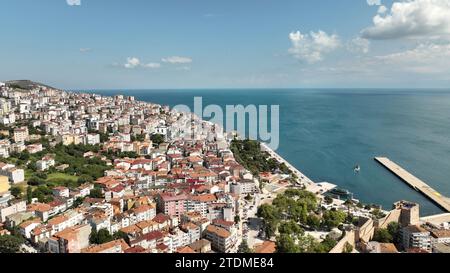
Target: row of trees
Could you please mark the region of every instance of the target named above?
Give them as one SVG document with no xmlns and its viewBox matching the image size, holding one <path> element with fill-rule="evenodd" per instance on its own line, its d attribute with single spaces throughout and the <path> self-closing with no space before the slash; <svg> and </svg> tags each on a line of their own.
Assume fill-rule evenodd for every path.
<svg viewBox="0 0 450 273">
<path fill-rule="evenodd" d="M 281 164 L 275 159 L 270 157 L 267 153 L 262 151 L 259 141 L 247 140 L 238 140 L 236 139 L 232 141 L 230 148 L 234 155 L 237 162 L 250 171 L 255 175 L 259 175 L 260 172 L 279 172 L 287 174 L 291 174 L 289 170 L 285 164 Z"/>
</svg>

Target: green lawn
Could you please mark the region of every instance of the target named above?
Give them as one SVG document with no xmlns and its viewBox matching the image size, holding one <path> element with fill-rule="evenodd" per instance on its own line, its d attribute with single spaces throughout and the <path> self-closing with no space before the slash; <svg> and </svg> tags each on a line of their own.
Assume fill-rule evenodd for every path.
<svg viewBox="0 0 450 273">
<path fill-rule="evenodd" d="M 71 175 L 63 173 L 62 173 L 56 172 L 58 173 L 52 173 L 48 175 L 47 182 L 54 182 L 56 183 L 61 181 L 62 180 L 70 180 L 74 182 L 76 182 L 78 179 L 78 177 Z"/>
<path fill-rule="evenodd" d="M 29 178 L 33 176 L 34 172 L 33 171 L 29 169 L 25 169 L 25 181 L 28 181 Z"/>
</svg>

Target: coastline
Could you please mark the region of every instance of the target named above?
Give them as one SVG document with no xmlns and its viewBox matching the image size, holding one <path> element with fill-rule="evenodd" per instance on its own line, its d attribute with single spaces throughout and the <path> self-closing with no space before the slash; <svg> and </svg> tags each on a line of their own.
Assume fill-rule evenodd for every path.
<svg viewBox="0 0 450 273">
<path fill-rule="evenodd" d="M 412 137 L 403 143 L 381 141 L 386 137 L 393 138 L 388 134 L 382 134 L 382 138 L 373 139 L 364 132 L 360 133 L 357 137 L 352 136 L 352 143 L 357 142 L 356 148 L 349 151 L 342 149 L 348 141 L 348 135 L 337 134 L 337 138 L 342 145 L 337 145 L 337 140 L 324 139 L 322 143 L 309 133 L 319 129 L 317 134 L 320 139 L 320 132 L 326 128 L 310 124 L 320 124 L 328 122 L 338 122 L 339 128 L 355 129 L 362 128 L 359 119 L 350 123 L 325 119 L 317 115 L 311 115 L 312 121 L 306 123 L 285 114 L 288 123 L 297 126 L 287 128 L 283 122 L 280 130 L 289 130 L 283 151 L 284 155 L 293 158 L 301 157 L 315 150 L 323 149 L 325 145 L 319 144 L 333 145 L 328 153 L 337 155 L 337 160 L 330 160 L 328 155 L 320 153 L 311 158 L 312 162 L 308 166 L 309 175 L 332 183 L 343 189 L 347 189 L 356 195 L 357 199 L 370 204 L 377 204 L 389 209 L 394 201 L 404 199 L 420 203 L 423 215 L 432 215 L 442 213 L 440 209 L 427 199 L 398 183 L 395 177 L 379 168 L 378 164 L 373 164 L 372 155 L 376 155 L 380 151 L 400 157 L 408 158 L 405 152 L 411 150 L 410 145 L 415 142 Z M 193 96 L 201 96 L 207 101 L 215 103 L 220 106 L 236 103 L 240 103 L 244 105 L 253 103 L 260 104 L 267 104 L 273 101 L 273 92 L 267 91 L 256 98 L 248 98 L 237 93 L 212 98 L 209 91 L 197 92 L 182 92 L 176 96 L 162 92 L 137 93 L 126 90 L 119 90 L 111 91 L 90 89 L 76 92 L 93 93 L 108 96 L 120 94 L 132 95 L 143 102 L 151 102 L 172 107 L 179 104 L 185 104 L 192 108 L 191 101 Z M 431 182 L 435 182 L 434 186 L 445 194 L 445 187 L 441 185 L 445 178 L 445 172 L 430 172 L 428 168 L 416 165 L 415 161 L 428 161 L 436 152 L 431 145 L 426 153 L 413 153 L 414 161 L 408 161 L 404 162 Z M 280 92 L 276 102 L 283 106 L 284 112 L 300 111 L 298 115 L 305 115 L 312 112 L 310 108 L 304 107 L 296 110 L 291 107 L 291 102 L 296 100 L 303 101 L 307 99 L 316 102 L 315 91 L 312 96 L 294 95 L 290 92 Z M 354 105 L 348 101 L 347 92 L 330 90 L 320 93 L 324 96 L 332 96 L 333 105 L 340 104 L 346 104 L 353 111 L 358 111 L 361 106 L 366 104 L 362 103 Z M 285 149 L 291 145 L 290 139 L 294 134 L 302 136 L 311 146 L 292 149 Z M 363 168 L 362 174 L 357 176 L 349 174 L 349 168 L 353 166 L 357 161 Z M 322 164 L 324 159 L 329 167 L 324 175 L 322 168 L 315 168 L 316 164 Z M 405 96 L 414 98 L 417 93 L 411 91 L 398 97 L 398 101 Z M 295 173 L 305 175 L 301 171 L 289 164 L 285 164 Z M 359 144 L 366 145 L 361 148 L 369 149 L 370 157 L 360 150 Z M 337 114 L 342 117 L 347 111 L 342 112 L 336 108 Z M 289 163 L 275 152 L 279 161 Z M 355 98 L 365 101 L 366 97 L 361 94 Z M 362 137 L 374 140 L 369 142 L 359 139 Z M 323 180 L 311 182 L 319 186 Z M 376 101 L 383 100 L 383 96 L 376 96 Z M 380 116 L 374 116 L 375 121 L 381 121 Z M 375 122 L 374 130 L 382 123 Z M 318 105 L 330 107 L 330 103 L 320 104 Z M 386 188 L 393 189 L 380 195 Z M 336 93 L 344 95 L 337 98 Z M 403 126 L 394 128 L 399 131 Z M 296 128 L 306 128 L 300 131 Z M 349 155 L 342 158 L 342 154 Z M 373 104 L 371 99 L 369 106 Z M 441 166 L 441 171 L 445 167 Z"/>
<path fill-rule="evenodd" d="M 268 146 L 268 145 L 262 142 L 260 142 L 263 149 L 263 150 L 267 152 L 279 162 L 284 164 L 299 178 L 300 182 L 304 184 L 306 186 L 312 186 L 316 184 L 315 182 L 314 182 L 308 177 L 291 164 Z"/>
</svg>

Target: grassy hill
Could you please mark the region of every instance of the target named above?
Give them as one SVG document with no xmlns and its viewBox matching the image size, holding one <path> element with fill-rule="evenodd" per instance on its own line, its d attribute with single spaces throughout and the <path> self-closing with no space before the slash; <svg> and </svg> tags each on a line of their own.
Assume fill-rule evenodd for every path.
<svg viewBox="0 0 450 273">
<path fill-rule="evenodd" d="M 56 89 L 52 87 L 44 84 L 28 80 L 13 80 L 11 81 L 6 81 L 5 84 L 10 87 L 13 88 L 25 90 L 30 90 L 35 88 L 39 86 L 48 87 L 46 88 Z"/>
</svg>

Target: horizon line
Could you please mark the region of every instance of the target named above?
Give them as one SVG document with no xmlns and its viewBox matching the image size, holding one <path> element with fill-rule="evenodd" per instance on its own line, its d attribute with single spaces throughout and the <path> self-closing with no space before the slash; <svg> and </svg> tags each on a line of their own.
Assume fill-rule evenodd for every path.
<svg viewBox="0 0 450 273">
<path fill-rule="evenodd" d="M 222 87 L 202 87 L 198 88 L 194 87 L 187 87 L 185 88 L 61 88 L 62 90 L 71 91 L 76 91 L 80 92 L 85 91 L 167 91 L 165 90 L 174 91 L 180 91 L 203 90 L 205 91 L 210 90 L 228 90 L 232 91 L 235 90 L 275 90 L 273 89 L 282 90 L 347 90 L 399 90 L 403 89 L 416 90 L 449 90 L 450 92 L 450 87 L 228 87 L 230 88 Z"/>
</svg>

